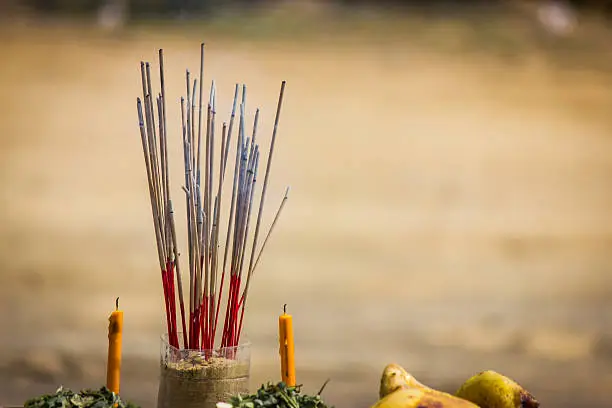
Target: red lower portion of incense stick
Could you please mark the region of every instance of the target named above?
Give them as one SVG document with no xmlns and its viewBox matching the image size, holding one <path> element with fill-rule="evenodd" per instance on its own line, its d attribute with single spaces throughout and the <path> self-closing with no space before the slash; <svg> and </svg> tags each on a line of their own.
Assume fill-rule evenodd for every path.
<svg viewBox="0 0 612 408">
<path fill-rule="evenodd" d="M 200 309 L 202 313 L 200 317 L 200 329 L 202 332 L 202 341 L 200 344 L 200 348 L 206 350 L 208 347 L 208 296 L 204 296 L 204 300 L 202 302 Z"/>
<path fill-rule="evenodd" d="M 222 343 L 222 347 L 233 347 L 237 345 L 239 339 L 237 333 L 237 325 L 239 306 L 240 276 L 236 274 L 232 274 L 230 277 L 228 303 L 226 311 L 226 315 Z"/>
<path fill-rule="evenodd" d="M 220 287 L 219 285 L 220 291 L 218 298 L 216 310 L 214 318 L 214 322 L 213 333 L 212 335 L 213 339 L 217 336 L 216 335 L 218 320 L 222 294 L 223 287 L 225 278 L 225 270 L 223 270 L 221 278 Z"/>
<path fill-rule="evenodd" d="M 162 275 L 162 281 L 164 296 L 165 305 L 166 313 L 167 329 L 169 341 L 170 341 L 171 327 L 169 308 L 168 287 L 166 272 L 167 271 L 163 270 L 161 271 Z"/>
<path fill-rule="evenodd" d="M 182 299 L 178 298 L 181 299 L 180 303 L 181 323 L 182 323 L 183 347 L 187 347 L 188 345 L 188 337 L 187 339 L 188 334 L 186 325 L 185 308 Z M 176 264 L 175 262 L 171 262 L 170 275 L 172 280 L 174 280 L 174 275 L 175 270 L 174 269 Z M 182 291 L 182 287 L 178 287 L 177 289 L 178 291 Z"/>
<path fill-rule="evenodd" d="M 215 349 L 215 340 L 224 282 L 224 273 L 221 278 L 220 290 L 217 300 L 214 293 L 210 296 L 205 295 L 200 299 L 192 299 L 194 305 L 186 323 L 184 309 L 180 308 L 183 327 L 183 348 L 206 350 L 209 351 Z M 227 348 L 236 347 L 239 343 L 241 333 L 243 325 L 245 302 L 244 293 L 241 297 L 241 278 L 239 274 L 230 274 L 229 284 L 227 288 L 227 302 L 221 342 L 221 348 Z M 168 342 L 172 347 L 180 348 L 179 337 L 177 326 L 176 289 L 174 279 L 174 263 L 169 261 L 162 273 L 162 277 L 168 334 Z M 227 358 L 234 358 L 228 354 Z M 210 353 L 206 353 L 208 358 Z"/>
<path fill-rule="evenodd" d="M 201 312 L 199 303 L 195 306 L 194 317 L 193 338 L 193 342 L 191 346 L 192 349 L 199 349 L 200 345 L 200 338 L 201 316 Z"/>
<path fill-rule="evenodd" d="M 176 321 L 176 303 L 174 279 L 174 264 L 169 260 L 166 265 L 166 268 L 161 271 L 165 305 L 166 309 L 166 316 L 168 337 L 168 341 L 171 346 L 178 348 L 179 346 L 178 333 Z"/>
<path fill-rule="evenodd" d="M 195 314 L 192 310 L 192 312 L 190 312 L 189 321 L 189 330 L 188 343 L 186 346 L 186 348 L 192 349 L 194 345 L 194 340 L 195 320 Z"/>
<path fill-rule="evenodd" d="M 170 297 L 171 315 L 171 319 L 173 338 L 173 345 L 178 348 L 179 348 L 178 328 L 177 324 L 176 301 L 176 291 L 174 275 L 174 265 L 172 261 L 168 261 L 167 270 L 168 288 Z"/>
<path fill-rule="evenodd" d="M 214 302 L 215 294 L 213 291 L 213 295 L 209 297 L 208 302 L 207 315 L 209 324 L 208 327 L 208 335 L 207 335 L 209 343 L 207 348 L 210 350 L 214 348 L 215 337 L 214 330 Z"/>
<path fill-rule="evenodd" d="M 232 291 L 232 304 L 230 318 L 230 322 L 228 338 L 228 347 L 232 347 L 235 345 L 236 325 L 237 306 L 238 302 L 237 296 L 239 288 L 239 280 L 240 280 L 237 276 Z"/>
<path fill-rule="evenodd" d="M 228 297 L 224 322 L 222 340 L 221 346 L 225 348 L 228 341 L 229 324 L 232 296 L 232 291 L 234 283 L 234 276 L 231 274 L 228 293 Z"/>
<path fill-rule="evenodd" d="M 244 294 L 243 294 L 240 299 L 239 306 L 237 306 L 241 309 L 240 314 L 240 320 L 238 325 L 237 336 L 237 342 L 240 338 L 240 337 L 243 325 L 243 321 L 245 309 L 245 298 Z"/>
</svg>

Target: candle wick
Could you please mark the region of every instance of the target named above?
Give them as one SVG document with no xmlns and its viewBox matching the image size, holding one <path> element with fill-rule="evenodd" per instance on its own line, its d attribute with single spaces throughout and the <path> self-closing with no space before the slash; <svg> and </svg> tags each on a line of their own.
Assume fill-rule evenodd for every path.
<svg viewBox="0 0 612 408">
<path fill-rule="evenodd" d="M 116 310 L 120 309 L 119 308 L 119 297 L 117 297 L 116 300 L 115 305 L 116 303 Z"/>
<path fill-rule="evenodd" d="M 283 307 L 283 313 L 286 314 L 286 310 L 287 304 L 284 304 Z"/>
</svg>

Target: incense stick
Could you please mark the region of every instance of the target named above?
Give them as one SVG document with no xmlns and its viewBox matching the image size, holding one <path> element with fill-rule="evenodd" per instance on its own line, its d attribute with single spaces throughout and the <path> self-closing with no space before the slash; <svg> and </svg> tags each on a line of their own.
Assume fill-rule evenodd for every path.
<svg viewBox="0 0 612 408">
<path fill-rule="evenodd" d="M 164 71 L 164 54 L 162 48 L 159 51 L 159 68 L 162 115 L 163 120 L 159 120 L 163 125 L 163 134 L 165 171 L 166 175 L 165 185 L 166 201 L 168 208 L 168 216 L 169 232 L 172 245 L 173 256 L 174 256 L 173 262 L 175 267 L 177 284 L 179 296 L 181 319 L 183 338 L 183 345 L 187 347 L 187 331 L 183 290 L 182 277 L 179 262 L 178 244 L 177 241 L 173 207 L 170 197 L 170 188 L 168 164 L 167 141 L 167 127 L 166 104 L 165 79 Z"/>
<path fill-rule="evenodd" d="M 239 344 L 248 293 L 252 277 L 288 197 L 288 189 L 261 246 L 255 258 L 261 225 L 285 84 L 282 82 L 263 184 L 259 198 L 255 228 L 251 234 L 251 223 L 257 191 L 259 166 L 262 156 L 258 143 L 258 126 L 260 110 L 256 108 L 251 134 L 247 137 L 246 120 L 246 85 L 242 85 L 242 92 L 239 104 L 240 85 L 236 83 L 229 122 L 222 122 L 221 137 L 216 136 L 216 82 L 211 80 L 205 120 L 203 99 L 204 47 L 201 43 L 199 77 L 193 79 L 189 69 L 185 70 L 185 96 L 180 98 L 181 132 L 183 153 L 184 183 L 180 188 L 185 192 L 188 259 L 184 264 L 189 272 L 189 311 L 187 315 L 183 293 L 182 273 L 173 204 L 171 197 L 168 145 L 171 140 L 168 132 L 163 50 L 159 49 L 159 77 L 160 93 L 154 92 L 150 63 L 141 61 L 142 97 L 137 98 L 137 110 L 159 265 L 161 270 L 169 343 L 179 349 L 177 302 L 181 313 L 182 348 L 214 349 L 222 297 L 226 297 L 225 318 L 221 335 L 221 347 L 232 347 Z M 231 198 L 228 208 L 223 203 L 225 177 L 232 177 Z M 226 175 L 232 142 L 236 145 L 233 175 Z M 239 106 L 238 134 L 235 143 L 232 139 L 236 114 Z M 224 241 L 222 261 L 219 252 Z M 227 216 L 227 226 L 220 223 Z M 229 272 L 229 283 L 225 278 Z M 241 284 L 245 273 L 246 281 Z"/>
<path fill-rule="evenodd" d="M 240 334 L 242 327 L 244 312 L 246 305 L 247 297 L 253 270 L 254 255 L 257 244 L 258 235 L 261 223 L 261 218 L 263 210 L 268 183 L 272 160 L 274 150 L 278 127 L 286 83 L 285 81 L 282 81 L 280 90 L 275 119 L 270 147 L 262 191 L 256 225 L 250 257 L 247 279 L 242 298 L 242 308 L 238 334 Z"/>
<path fill-rule="evenodd" d="M 281 214 L 284 206 L 288 198 L 290 187 L 287 187 L 285 193 L 285 194 L 277 211 L 273 221 L 264 240 L 257 257 L 252 270 L 254 271 L 256 269 L 264 249 L 265 249 L 267 243 Z"/>
</svg>

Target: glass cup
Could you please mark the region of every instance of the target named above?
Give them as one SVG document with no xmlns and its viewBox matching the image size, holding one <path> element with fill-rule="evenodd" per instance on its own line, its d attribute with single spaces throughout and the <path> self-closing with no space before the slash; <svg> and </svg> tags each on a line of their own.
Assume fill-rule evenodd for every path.
<svg viewBox="0 0 612 408">
<path fill-rule="evenodd" d="M 197 350 L 179 349 L 169 344 L 168 335 L 164 334 L 161 339 L 160 368 L 160 375 L 157 408 L 215 408 L 217 403 L 228 401 L 231 396 L 248 393 L 250 370 L 250 357 L 251 345 L 247 340 L 234 347 L 219 348 L 211 350 Z"/>
</svg>

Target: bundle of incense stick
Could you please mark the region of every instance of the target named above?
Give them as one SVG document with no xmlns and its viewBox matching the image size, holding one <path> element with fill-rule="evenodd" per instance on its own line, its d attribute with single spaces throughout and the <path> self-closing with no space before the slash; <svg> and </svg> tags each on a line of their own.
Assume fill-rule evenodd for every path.
<svg viewBox="0 0 612 408">
<path fill-rule="evenodd" d="M 166 310 L 166 319 L 169 344 L 177 348 L 181 348 L 177 323 L 177 291 L 182 329 L 182 348 L 206 350 L 214 349 L 223 292 L 226 290 L 226 305 L 221 347 L 235 347 L 239 343 L 251 279 L 264 249 L 288 198 L 287 189 L 263 242 L 257 252 L 260 230 L 285 85 L 282 81 L 263 182 L 257 206 L 255 195 L 261 153 L 257 142 L 258 108 L 255 114 L 250 137 L 245 125 L 246 85 L 242 86 L 241 102 L 238 106 L 240 85 L 236 85 L 229 123 L 222 123 L 220 147 L 216 148 L 216 88 L 212 80 L 205 121 L 203 117 L 203 94 L 204 44 L 201 44 L 199 80 L 186 71 L 186 97 L 181 97 L 182 137 L 184 155 L 186 211 L 189 279 L 189 314 L 186 315 L 173 206 L 170 196 L 166 116 L 166 102 L 163 50 L 159 49 L 159 69 L 160 91 L 156 96 L 152 87 L 151 68 L 149 62 L 141 62 L 142 98 L 137 98 L 137 108 L 142 146 L 144 155 Z M 220 224 L 223 207 L 222 199 L 227 165 L 232 142 L 237 105 L 239 109 L 231 198 L 226 228 Z M 257 211 L 254 232 L 249 233 L 255 206 Z M 221 153 L 216 157 L 217 148 Z M 223 254 L 218 253 L 222 246 Z"/>
</svg>

